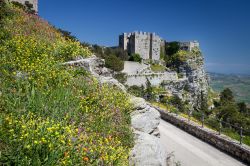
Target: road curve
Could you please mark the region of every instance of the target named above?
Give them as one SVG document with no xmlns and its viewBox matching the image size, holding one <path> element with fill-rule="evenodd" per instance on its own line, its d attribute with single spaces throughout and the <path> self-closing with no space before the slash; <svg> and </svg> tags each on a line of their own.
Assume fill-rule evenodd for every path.
<svg viewBox="0 0 250 166">
<path fill-rule="evenodd" d="M 210 145 L 189 134 L 185 132 L 173 125 L 163 120 L 161 120 L 159 127 L 161 135 L 161 141 L 163 145 L 166 149 L 168 154 L 173 153 L 175 158 L 175 161 L 179 161 L 181 165 L 182 166 L 246 166 L 246 165 L 239 161 L 224 153 Z"/>
</svg>

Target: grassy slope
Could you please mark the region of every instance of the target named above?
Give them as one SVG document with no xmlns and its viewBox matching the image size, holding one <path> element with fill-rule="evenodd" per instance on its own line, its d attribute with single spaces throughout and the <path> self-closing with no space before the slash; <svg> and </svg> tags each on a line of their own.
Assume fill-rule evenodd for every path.
<svg viewBox="0 0 250 166">
<path fill-rule="evenodd" d="M 67 67 L 60 64 L 79 55 L 87 57 L 90 53 L 87 48 L 83 48 L 80 43 L 64 39 L 59 32 L 46 22 L 37 16 L 25 13 L 24 11 L 9 4 L 5 5 L 0 1 L 0 70 L 0 165 L 96 165 L 100 164 L 109 165 L 127 165 L 127 159 L 129 151 L 133 141 L 130 129 L 129 103 L 127 103 L 127 96 L 114 88 L 103 85 L 99 85 L 95 79 L 82 69 Z"/>
</svg>

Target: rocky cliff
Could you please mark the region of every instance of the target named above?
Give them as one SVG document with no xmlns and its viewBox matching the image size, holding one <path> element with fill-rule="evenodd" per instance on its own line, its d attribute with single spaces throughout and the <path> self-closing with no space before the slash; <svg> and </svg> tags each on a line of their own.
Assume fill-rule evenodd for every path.
<svg viewBox="0 0 250 166">
<path fill-rule="evenodd" d="M 204 59 L 201 53 L 199 52 L 197 53 L 189 53 L 189 55 L 185 55 L 188 57 L 185 62 L 182 62 L 178 69 L 179 71 L 178 76 L 179 74 L 179 78 L 175 80 L 169 81 L 164 81 L 163 84 L 164 88 L 168 90 L 171 93 L 178 96 L 180 98 L 187 102 L 194 107 L 200 107 L 201 103 L 201 98 L 205 96 L 207 96 L 209 86 L 208 83 L 208 77 L 205 71 L 204 66 Z"/>
</svg>

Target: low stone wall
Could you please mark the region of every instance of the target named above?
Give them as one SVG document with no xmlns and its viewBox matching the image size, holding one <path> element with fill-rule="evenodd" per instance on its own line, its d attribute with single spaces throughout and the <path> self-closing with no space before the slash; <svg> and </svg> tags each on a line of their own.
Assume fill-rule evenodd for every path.
<svg viewBox="0 0 250 166">
<path fill-rule="evenodd" d="M 195 124 L 197 123 L 190 122 L 186 119 L 179 116 L 175 114 L 167 112 L 155 107 L 160 113 L 162 119 L 180 128 L 185 131 L 202 140 L 227 153 L 236 158 L 248 164 L 250 164 L 250 147 L 245 145 L 240 145 L 239 142 L 232 139 L 224 135 L 220 135 L 216 132 L 212 130 L 207 128 L 203 128 L 199 125 Z"/>
<path fill-rule="evenodd" d="M 129 86 L 137 85 L 138 86 L 142 86 L 140 85 L 146 86 L 147 78 L 153 86 L 159 86 L 162 82 L 167 80 L 170 81 L 177 81 L 178 79 L 176 72 L 164 72 L 162 73 L 146 73 L 130 75 L 127 75 L 127 80 L 125 84 Z"/>
</svg>

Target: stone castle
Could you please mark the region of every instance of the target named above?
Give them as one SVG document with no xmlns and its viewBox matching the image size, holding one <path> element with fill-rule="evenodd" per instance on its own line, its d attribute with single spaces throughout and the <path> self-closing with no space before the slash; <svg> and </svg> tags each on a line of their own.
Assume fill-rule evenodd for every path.
<svg viewBox="0 0 250 166">
<path fill-rule="evenodd" d="M 123 50 L 127 50 L 130 55 L 135 54 L 135 53 L 140 55 L 142 59 L 147 60 L 147 59 L 159 61 L 160 59 L 161 49 L 165 47 L 168 43 L 163 39 L 154 33 L 144 32 L 134 32 L 130 33 L 124 33 L 119 36 L 119 47 L 123 49 Z M 195 47 L 199 48 L 199 43 L 196 41 L 191 41 L 187 42 L 179 42 L 181 50 L 192 51 Z"/>
<path fill-rule="evenodd" d="M 180 47 L 182 50 L 191 51 L 195 48 L 199 48 L 199 42 L 197 41 L 191 41 L 187 42 L 179 42 L 180 46 Z"/>
<path fill-rule="evenodd" d="M 140 55 L 142 59 L 160 60 L 160 54 L 161 44 L 165 42 L 159 37 L 159 36 L 154 33 L 142 32 L 133 32 L 131 33 L 123 33 L 123 34 L 119 36 L 119 47 L 120 47 L 125 50 L 127 50 L 129 54 L 134 54 L 136 53 Z"/>
<path fill-rule="evenodd" d="M 10 2 L 15 1 L 13 2 L 18 2 L 24 5 L 29 5 L 27 4 L 33 5 L 33 8 L 32 9 L 36 12 L 34 13 L 38 13 L 38 0 L 9 0 Z"/>
</svg>

